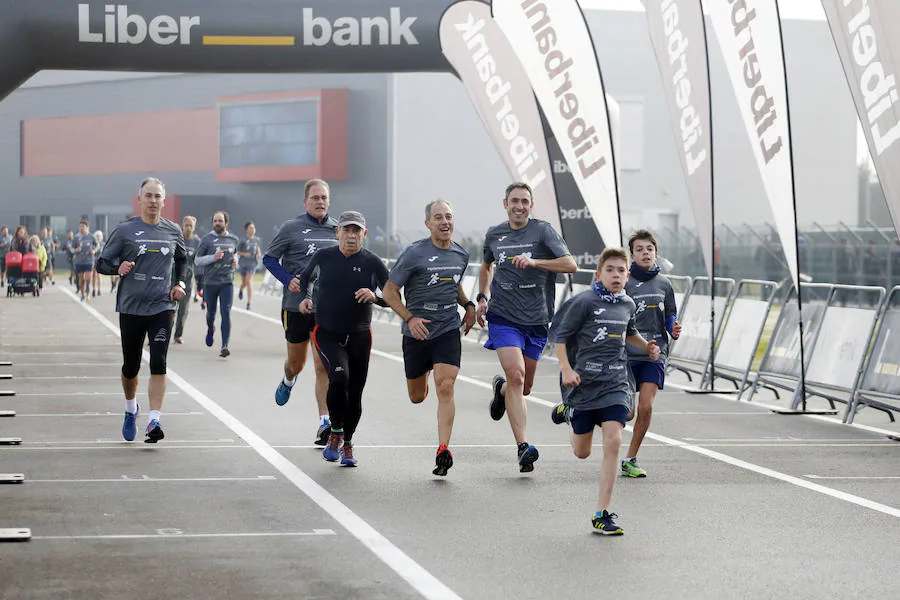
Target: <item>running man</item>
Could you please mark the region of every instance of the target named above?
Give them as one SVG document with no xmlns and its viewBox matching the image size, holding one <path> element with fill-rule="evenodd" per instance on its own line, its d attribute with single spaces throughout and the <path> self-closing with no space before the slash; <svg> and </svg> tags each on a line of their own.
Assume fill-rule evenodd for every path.
<svg viewBox="0 0 900 600">
<path fill-rule="evenodd" d="M 53 271 L 55 263 L 55 252 L 59 245 L 58 241 L 49 227 L 45 227 L 41 229 L 41 243 L 45 250 L 48 258 L 47 263 L 42 275 L 42 281 L 50 280 L 51 285 L 55 285 L 55 281 L 53 275 Z"/>
<path fill-rule="evenodd" d="M 187 285 L 185 292 L 185 297 L 178 301 L 178 304 L 174 335 L 174 343 L 178 344 L 182 344 L 182 337 L 187 316 L 189 311 L 194 273 L 194 262 L 196 251 L 200 243 L 200 238 L 194 234 L 196 223 L 196 218 L 187 214 L 182 221 L 182 233 L 184 238 L 187 258 L 184 279 Z"/>
<path fill-rule="evenodd" d="M 99 246 L 95 238 L 89 231 L 89 223 L 83 219 L 79 224 L 79 233 L 73 237 L 72 245 L 76 278 L 76 285 L 80 293 L 81 301 L 86 301 L 91 288 L 91 282 L 94 265 L 94 257 Z"/>
<path fill-rule="evenodd" d="M 436 199 L 425 206 L 425 225 L 431 237 L 414 242 L 403 251 L 392 269 L 384 291 L 384 301 L 404 320 L 402 345 L 408 394 L 412 403 L 419 404 L 428 396 L 428 376 L 434 370 L 434 382 L 438 398 L 437 414 L 439 446 L 436 454 L 434 475 L 446 476 L 454 461 L 449 446 L 455 414 L 454 388 L 461 361 L 460 317 L 457 306 L 465 307 L 465 334 L 475 323 L 475 304 L 469 300 L 460 283 L 469 262 L 469 254 L 463 247 L 451 239 L 454 231 L 454 213 L 450 202 Z M 401 300 L 400 287 L 405 290 L 406 304 Z"/>
<path fill-rule="evenodd" d="M 139 187 L 140 216 L 130 218 L 115 227 L 98 261 L 98 272 L 108 275 L 116 274 L 121 278 L 116 303 L 120 326 L 123 355 L 122 382 L 126 404 L 122 435 L 126 441 L 134 441 L 136 434 L 136 421 L 139 411 L 136 395 L 144 341 L 149 338 L 150 378 L 148 390 L 150 412 L 144 442 L 155 443 L 165 438 L 160 419 L 167 384 L 166 369 L 167 354 L 176 304 L 185 294 L 184 274 L 186 255 L 182 234 L 177 224 L 161 217 L 166 195 L 164 182 L 152 177 L 144 180 Z"/>
<path fill-rule="evenodd" d="M 318 249 L 339 245 L 336 236 L 337 221 L 327 215 L 330 204 L 330 188 L 323 179 L 310 179 L 305 183 L 303 204 L 306 210 L 305 214 L 289 220 L 282 225 L 266 251 L 262 261 L 269 272 L 283 284 L 283 295 L 281 320 L 285 334 L 287 353 L 283 368 L 283 379 L 275 390 L 275 403 L 281 407 L 289 401 L 292 389 L 307 361 L 310 337 L 316 323 L 315 318 L 317 307 L 315 289 L 313 295 L 313 311 L 310 315 L 300 312 L 300 303 L 306 296 L 306 290 L 301 291 L 299 276 L 305 269 Z M 313 352 L 315 375 L 315 395 L 318 409 L 319 423 L 314 444 L 322 446 L 326 445 L 330 431 L 330 423 L 326 397 L 328 386 L 328 375 L 317 352 Z"/>
<path fill-rule="evenodd" d="M 315 253 L 300 276 L 300 289 L 307 289 L 311 280 L 318 274 L 316 323 L 312 336 L 316 350 L 328 374 L 327 402 L 331 421 L 331 431 L 322 457 L 329 462 L 340 461 L 342 466 L 353 467 L 358 465 L 353 450 L 352 440 L 362 413 L 362 396 L 367 377 L 372 340 L 371 323 L 372 303 L 387 306 L 379 296 L 388 279 L 388 271 L 381 259 L 362 245 L 367 233 L 365 217 L 357 211 L 346 211 L 339 216 L 337 234 L 338 246 L 331 246 Z M 301 313 L 312 315 L 313 301 L 308 295 L 300 304 Z"/>
<path fill-rule="evenodd" d="M 537 448 L 526 441 L 526 407 L 524 396 L 530 394 L 538 362 L 547 341 L 548 327 L 555 305 L 555 282 L 557 273 L 574 273 L 578 268 L 564 241 L 548 222 L 532 218 L 533 194 L 528 183 L 514 182 L 506 188 L 503 204 L 509 220 L 491 228 L 486 233 L 483 250 L 483 261 L 479 271 L 479 292 L 477 296 L 477 321 L 483 328 L 488 320 L 488 338 L 484 348 L 496 350 L 504 375 L 494 377 L 490 415 L 498 422 L 506 411 L 518 450 L 520 472 L 531 472 L 539 455 Z"/>
<path fill-rule="evenodd" d="M 5 261 L 7 253 L 11 250 L 12 237 L 9 232 L 8 226 L 4 226 L 0 227 L 0 286 L 4 286 L 6 277 L 6 263 Z"/>
<path fill-rule="evenodd" d="M 237 250 L 239 258 L 239 270 L 241 278 L 241 283 L 239 291 L 239 300 L 243 300 L 244 296 L 244 289 L 247 288 L 247 298 L 246 309 L 251 310 L 252 292 L 252 278 L 258 266 L 261 259 L 260 240 L 255 236 L 256 230 L 255 225 L 252 221 L 248 221 L 244 227 L 246 237 L 240 243 Z"/>
<path fill-rule="evenodd" d="M 649 230 L 641 229 L 631 235 L 628 242 L 631 257 L 630 276 L 625 285 L 625 291 L 636 304 L 635 320 L 637 329 L 644 338 L 655 342 L 660 351 L 660 359 L 652 360 L 643 352 L 629 344 L 626 348 L 631 370 L 638 394 L 637 415 L 627 456 L 621 463 L 621 475 L 629 477 L 646 477 L 647 472 L 637 464 L 637 455 L 652 418 L 653 403 L 658 390 L 664 388 L 666 360 L 668 356 L 669 334 L 674 340 L 680 336 L 681 326 L 677 321 L 677 310 L 673 288 L 669 281 L 660 271 L 657 261 L 658 245 L 655 237 Z"/>
<path fill-rule="evenodd" d="M 233 301 L 233 282 L 238 263 L 236 251 L 239 242 L 238 238 L 227 230 L 229 219 L 228 213 L 224 211 L 216 211 L 212 218 L 213 231 L 204 236 L 197 248 L 195 256 L 195 264 L 204 267 L 203 283 L 204 289 L 203 299 L 207 306 L 206 319 L 208 327 L 205 342 L 208 347 L 212 347 L 215 335 L 215 320 L 218 304 L 221 310 L 221 348 L 219 356 L 223 358 L 230 356 L 229 344 L 231 327 L 230 315 Z"/>
<path fill-rule="evenodd" d="M 560 365 L 563 403 L 554 407 L 551 416 L 554 423 L 568 422 L 571 427 L 571 443 L 575 456 L 584 460 L 591 454 L 594 426 L 601 427 L 603 453 L 600 476 L 597 508 L 592 518 L 592 531 L 605 535 L 620 535 L 624 532 L 613 520 L 619 516 L 609 511 L 616 477 L 622 432 L 632 410 L 634 392 L 628 371 L 626 341 L 654 361 L 659 359 L 660 351 L 655 342 L 644 340 L 635 327 L 635 302 L 623 291 L 628 275 L 628 256 L 623 248 L 606 248 L 601 255 L 595 281 L 590 289 L 580 293 L 565 302 L 554 319 L 550 334 Z"/>
</svg>

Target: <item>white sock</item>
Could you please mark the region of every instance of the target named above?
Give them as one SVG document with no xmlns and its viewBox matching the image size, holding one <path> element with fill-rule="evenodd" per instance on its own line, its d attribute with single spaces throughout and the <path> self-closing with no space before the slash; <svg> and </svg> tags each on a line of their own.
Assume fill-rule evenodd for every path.
<svg viewBox="0 0 900 600">
<path fill-rule="evenodd" d="M 324 424 L 329 421 L 329 415 L 325 414 L 326 415 L 320 415 L 320 425 Z"/>
<path fill-rule="evenodd" d="M 133 414 L 137 412 L 138 407 L 136 399 L 126 399 L 126 412 Z"/>
<path fill-rule="evenodd" d="M 159 420 L 161 415 L 161 411 L 157 410 L 151 410 L 149 413 L 148 417 L 148 421 Z"/>
<path fill-rule="evenodd" d="M 298 376 L 294 376 L 294 377 L 290 379 L 286 376 L 284 376 L 283 381 L 286 386 L 290 388 L 292 388 L 296 381 L 297 377 Z"/>
</svg>

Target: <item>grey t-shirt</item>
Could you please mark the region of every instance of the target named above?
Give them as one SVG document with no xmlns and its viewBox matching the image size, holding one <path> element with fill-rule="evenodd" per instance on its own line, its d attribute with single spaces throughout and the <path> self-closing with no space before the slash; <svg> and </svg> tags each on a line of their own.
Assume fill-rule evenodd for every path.
<svg viewBox="0 0 900 600">
<path fill-rule="evenodd" d="M 573 388 L 562 388 L 564 402 L 575 409 L 590 410 L 621 404 L 628 406 L 633 389 L 625 347 L 625 336 L 637 334 L 634 320 L 635 304 L 629 296 L 621 296 L 618 302 L 610 302 L 603 299 L 591 289 L 574 296 L 563 304 L 554 319 L 549 338 L 552 343 L 565 343 L 570 363 L 581 379 L 581 384 Z"/>
<path fill-rule="evenodd" d="M 173 267 L 176 256 L 185 256 L 185 245 L 180 226 L 162 217 L 157 225 L 146 224 L 138 215 L 120 223 L 113 230 L 100 256 L 100 262 L 110 265 L 117 265 L 123 261 L 134 261 L 135 265 L 127 275 L 121 278 L 116 297 L 116 309 L 119 313 L 148 316 L 175 309 L 177 304 L 170 300 Z"/>
<path fill-rule="evenodd" d="M 666 320 L 668 316 L 677 314 L 674 291 L 670 282 L 664 275 L 658 274 L 651 279 L 642 282 L 631 276 L 626 283 L 625 291 L 634 301 L 636 305 L 635 321 L 637 329 L 645 340 L 650 341 L 655 340 L 661 352 L 659 362 L 664 364 L 668 356 L 669 335 L 666 329 Z M 628 359 L 632 361 L 652 362 L 647 354 L 627 344 Z"/>
<path fill-rule="evenodd" d="M 251 268 L 255 269 L 259 262 L 257 255 L 260 248 L 260 240 L 257 236 L 252 238 L 245 238 L 241 240 L 237 250 L 240 252 L 246 252 L 250 253 L 250 257 L 239 256 L 239 267 L 244 268 Z"/>
<path fill-rule="evenodd" d="M 487 231 L 483 248 L 483 262 L 495 263 L 488 312 L 488 320 L 493 314 L 513 323 L 524 325 L 545 325 L 551 320 L 555 299 L 555 286 L 556 274 L 539 268 L 518 269 L 509 260 L 520 253 L 535 259 L 554 259 L 571 254 L 564 241 L 548 222 L 531 218 L 524 228 L 513 230 L 508 222 L 492 227 Z"/>
<path fill-rule="evenodd" d="M 8 235 L 10 234 L 4 236 L 0 235 L 0 257 L 4 257 L 9 252 L 12 240 L 12 235 Z"/>
<path fill-rule="evenodd" d="M 284 223 L 272 241 L 265 254 L 280 260 L 282 267 L 295 276 L 302 273 L 317 250 L 338 245 L 336 236 L 337 220 L 326 216 L 322 223 L 306 213 Z M 283 298 L 282 307 L 291 312 L 299 312 L 299 304 L 307 296 L 305 291 L 293 293 L 286 284 L 283 288 Z M 315 305 L 316 297 L 314 293 L 313 300 Z"/>
<path fill-rule="evenodd" d="M 415 316 L 432 321 L 426 325 L 429 331 L 429 340 L 460 327 L 460 317 L 457 309 L 458 287 L 469 261 L 469 253 L 454 241 L 448 249 L 437 248 L 429 237 L 414 242 L 404 250 L 391 270 L 389 280 L 403 289 L 408 310 Z M 402 335 L 413 337 L 408 325 L 404 323 L 402 327 Z"/>
<path fill-rule="evenodd" d="M 96 253 L 99 249 L 99 245 L 91 233 L 83 234 L 78 233 L 73 237 L 72 247 L 75 252 L 74 257 L 74 264 L 77 266 L 92 266 L 94 263 L 94 257 L 91 253 L 92 249 Z"/>
<path fill-rule="evenodd" d="M 185 274 L 185 281 L 188 288 L 186 289 L 191 289 L 192 283 L 191 279 L 193 278 L 195 269 L 194 261 L 197 249 L 201 241 L 200 237 L 196 235 L 192 235 L 190 239 L 185 239 L 185 244 L 187 256 L 187 260 Z"/>
<path fill-rule="evenodd" d="M 238 237 L 227 231 L 221 236 L 212 231 L 202 238 L 195 254 L 195 260 L 202 257 L 214 255 L 220 249 L 224 251 L 220 260 L 204 265 L 203 278 L 203 285 L 225 285 L 233 283 L 235 271 L 233 260 L 239 243 Z"/>
</svg>

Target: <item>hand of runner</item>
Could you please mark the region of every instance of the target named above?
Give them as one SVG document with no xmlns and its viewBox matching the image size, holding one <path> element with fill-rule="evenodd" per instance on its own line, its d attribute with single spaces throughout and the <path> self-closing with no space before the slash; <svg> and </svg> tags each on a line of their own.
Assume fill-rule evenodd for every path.
<svg viewBox="0 0 900 600">
<path fill-rule="evenodd" d="M 232 267 L 236 269 L 238 268 L 239 264 L 239 260 L 237 256 L 233 254 L 232 259 Z"/>
<path fill-rule="evenodd" d="M 656 340 L 651 340 L 653 341 L 648 342 L 646 351 L 648 355 L 654 362 L 658 360 L 660 356 L 661 352 L 660 348 L 656 344 Z"/>
<path fill-rule="evenodd" d="M 681 324 L 677 321 L 676 320 L 673 324 L 672 331 L 672 338 L 677 340 L 680 336 L 682 329 L 682 328 Z"/>
<path fill-rule="evenodd" d="M 482 299 L 478 301 L 476 311 L 476 321 L 480 327 L 485 328 L 486 326 L 484 317 L 488 309 L 488 304 L 487 300 Z"/>
<path fill-rule="evenodd" d="M 514 257 L 510 260 L 516 268 L 523 269 L 530 267 L 534 267 L 536 263 L 534 259 L 524 254 L 520 254 Z"/>
<path fill-rule="evenodd" d="M 466 310 L 463 320 L 464 330 L 464 335 L 467 335 L 474 325 L 476 320 L 476 310 L 469 311 L 471 310 Z"/>
<path fill-rule="evenodd" d="M 224 251 L 220 248 L 221 249 L 218 249 L 214 255 L 215 262 L 216 261 L 220 261 L 224 255 Z"/>
<path fill-rule="evenodd" d="M 358 303 L 373 303 L 377 301 L 377 296 L 371 289 L 367 288 L 361 288 L 356 291 L 354 296 Z"/>
<path fill-rule="evenodd" d="M 562 383 L 564 387 L 576 387 L 580 385 L 581 381 L 580 376 L 570 367 L 562 367 L 561 370 L 562 379 Z"/>
<path fill-rule="evenodd" d="M 170 299 L 176 302 L 182 300 L 185 296 L 185 290 L 179 285 L 175 285 L 170 292 Z"/>
<path fill-rule="evenodd" d="M 289 283 L 288 288 L 290 292 L 298 293 L 301 291 L 300 284 L 300 280 L 298 276 L 295 276 Z"/>
<path fill-rule="evenodd" d="M 119 266 L 118 270 L 119 276 L 123 277 L 129 273 L 135 265 L 135 261 L 122 261 Z"/>
<path fill-rule="evenodd" d="M 309 297 L 300 302 L 299 307 L 299 311 L 303 314 L 308 315 L 312 313 L 312 301 Z"/>
<path fill-rule="evenodd" d="M 422 341 L 426 339 L 429 333 L 429 332 L 425 324 L 432 321 L 418 317 L 412 317 L 407 323 L 408 326 L 415 339 Z"/>
</svg>

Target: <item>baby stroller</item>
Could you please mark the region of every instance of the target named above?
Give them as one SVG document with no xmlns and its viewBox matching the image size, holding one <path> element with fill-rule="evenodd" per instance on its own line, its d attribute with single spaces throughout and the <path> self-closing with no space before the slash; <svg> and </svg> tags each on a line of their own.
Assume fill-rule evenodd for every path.
<svg viewBox="0 0 900 600">
<path fill-rule="evenodd" d="M 35 296 L 39 296 L 40 269 L 37 254 L 33 253 L 22 254 L 13 250 L 7 254 L 6 261 L 8 285 L 7 290 L 7 296 L 31 294 Z"/>
</svg>

